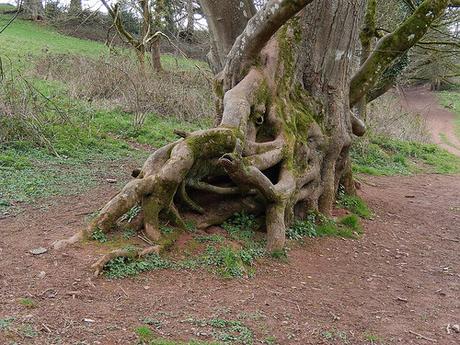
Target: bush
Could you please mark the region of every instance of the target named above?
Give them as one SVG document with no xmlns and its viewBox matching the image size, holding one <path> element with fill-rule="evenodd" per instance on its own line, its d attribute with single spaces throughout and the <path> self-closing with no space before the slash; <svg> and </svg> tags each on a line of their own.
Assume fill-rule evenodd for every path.
<svg viewBox="0 0 460 345">
<path fill-rule="evenodd" d="M 406 141 L 412 141 L 425 143 L 430 142 L 430 135 L 426 126 L 426 120 L 419 114 L 408 113 L 400 104 L 400 100 L 391 94 L 385 94 L 368 105 L 368 116 L 367 121 L 368 131 L 373 135 L 386 137 Z"/>
<path fill-rule="evenodd" d="M 171 117 L 188 121 L 212 116 L 214 111 L 213 100 L 213 95 L 210 82 L 204 72 L 196 70 L 170 71 L 161 74 L 155 73 L 147 68 L 146 75 L 140 73 L 136 61 L 128 55 L 117 55 L 105 56 L 95 59 L 89 57 L 64 54 L 51 55 L 47 54 L 36 64 L 36 73 L 43 77 L 64 82 L 70 95 L 75 98 L 97 103 L 109 108 L 120 107 L 124 111 L 134 114 L 140 126 L 146 113 L 154 113 L 160 116 Z"/>
</svg>

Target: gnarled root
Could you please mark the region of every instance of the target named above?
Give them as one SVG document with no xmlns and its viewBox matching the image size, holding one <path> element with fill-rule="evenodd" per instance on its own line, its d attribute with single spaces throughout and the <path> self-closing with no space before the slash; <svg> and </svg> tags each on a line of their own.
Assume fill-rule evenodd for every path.
<svg viewBox="0 0 460 345">
<path fill-rule="evenodd" d="M 220 125 L 216 128 L 190 133 L 175 131 L 182 138 L 158 150 L 148 158 L 141 169 L 134 172 L 134 178 L 118 194 L 109 201 L 86 230 L 56 244 L 57 248 L 73 243 L 99 229 L 104 232 L 110 232 L 117 221 L 135 205 L 142 206 L 144 232 L 151 243 L 161 243 L 160 217 L 165 216 L 181 228 L 186 228 L 180 213 L 187 209 L 192 211 L 200 229 L 223 222 L 236 212 L 243 210 L 266 215 L 267 251 L 272 252 L 284 249 L 286 229 L 297 215 L 305 215 L 308 209 L 329 211 L 335 197 L 336 181 L 342 177 L 342 172 L 348 151 L 342 149 L 349 145 L 348 138 L 340 132 L 347 127 L 364 132 L 360 122 L 349 116 L 341 122 L 330 123 L 328 129 L 313 114 L 321 112 L 313 97 L 286 83 L 279 83 L 275 78 L 282 77 L 286 69 L 279 57 L 275 40 L 263 51 L 265 67 L 252 67 L 244 78 L 225 92 L 222 101 L 223 114 Z M 137 257 L 145 254 L 140 249 L 135 251 L 120 249 L 105 255 L 93 267 L 98 275 L 107 262 L 118 256 Z M 160 246 L 154 245 L 151 250 L 159 252 Z M 338 114 L 343 110 L 333 110 Z"/>
</svg>

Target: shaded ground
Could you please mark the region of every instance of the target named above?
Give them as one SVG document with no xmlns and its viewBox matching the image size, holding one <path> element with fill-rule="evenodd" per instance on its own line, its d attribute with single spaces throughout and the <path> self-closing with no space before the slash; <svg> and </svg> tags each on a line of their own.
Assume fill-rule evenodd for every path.
<svg viewBox="0 0 460 345">
<path fill-rule="evenodd" d="M 303 245 L 290 251 L 288 263 L 269 260 L 258 267 L 255 278 L 247 280 L 225 280 L 204 271 L 152 271 L 131 279 L 109 281 L 104 278 L 93 278 L 88 267 L 95 259 L 95 244 L 80 245 L 62 252 L 51 252 L 33 257 L 27 250 L 40 246 L 48 246 L 53 240 L 69 236 L 85 223 L 85 214 L 93 211 L 114 192 L 114 187 L 108 186 L 72 199 L 56 199 L 48 209 L 29 208 L 24 214 L 0 220 L 2 236 L 0 240 L 0 319 L 14 318 L 8 327 L 0 327 L 0 344 L 11 344 L 15 341 L 19 344 L 133 344 L 137 341 L 133 330 L 147 317 L 155 320 L 153 329 L 157 334 L 176 339 L 210 339 L 211 328 L 192 321 L 213 319 L 240 320 L 252 331 L 259 344 L 265 339 L 268 344 L 275 336 L 278 344 L 347 344 L 379 344 L 421 344 L 430 342 L 416 337 L 411 331 L 436 340 L 438 344 L 459 344 L 460 334 L 447 335 L 446 328 L 447 323 L 460 323 L 460 270 L 459 266 L 460 180 L 459 176 L 420 175 L 408 177 L 366 177 L 361 194 L 376 213 L 374 221 L 365 221 L 366 234 L 359 240 L 345 240 L 338 238 L 309 240 Z M 20 298 L 31 298 L 36 304 L 34 308 L 20 304 Z M 84 322 L 85 317 L 95 322 Z"/>
<path fill-rule="evenodd" d="M 460 139 L 455 135 L 454 128 L 454 114 L 440 105 L 434 94 L 424 87 L 405 90 L 402 99 L 402 105 L 409 110 L 420 114 L 426 119 L 428 128 L 432 136 L 433 142 L 437 144 L 451 153 L 460 156 Z"/>
</svg>

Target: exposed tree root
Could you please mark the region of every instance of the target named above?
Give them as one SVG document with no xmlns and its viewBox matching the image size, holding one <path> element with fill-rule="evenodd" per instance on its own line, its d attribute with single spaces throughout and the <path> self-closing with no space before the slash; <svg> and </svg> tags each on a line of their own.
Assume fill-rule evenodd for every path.
<svg viewBox="0 0 460 345">
<path fill-rule="evenodd" d="M 347 165 L 345 160 L 353 123 L 355 128 L 362 129 L 349 111 L 342 113 L 337 123 L 331 123 L 331 130 L 326 131 L 319 119 L 312 115 L 318 111 L 314 99 L 305 92 L 300 92 L 292 74 L 287 74 L 291 60 L 280 52 L 280 44 L 275 36 L 261 52 L 262 65 L 251 67 L 244 76 L 238 76 L 239 68 L 232 71 L 221 84 L 223 89 L 221 123 L 215 128 L 190 133 L 176 130 L 181 139 L 154 152 L 146 161 L 141 169 L 133 172 L 134 179 L 106 204 L 86 230 L 56 244 L 57 248 L 73 243 L 98 230 L 108 233 L 113 229 L 121 217 L 136 205 L 142 205 L 141 225 L 148 241 L 155 244 L 146 251 L 159 253 L 163 237 L 160 226 L 164 217 L 182 229 L 186 228 L 182 215 L 187 209 L 191 211 L 199 229 L 222 223 L 237 212 L 246 211 L 265 216 L 267 239 L 267 250 L 271 252 L 283 250 L 286 239 L 286 229 L 295 218 L 305 216 L 309 210 L 330 210 L 344 169 Z M 119 256 L 134 257 L 145 255 L 145 250 L 129 250 L 119 249 L 103 256 L 92 266 L 98 275 L 107 262 Z M 331 99 L 330 112 L 340 113 L 336 101 Z"/>
</svg>

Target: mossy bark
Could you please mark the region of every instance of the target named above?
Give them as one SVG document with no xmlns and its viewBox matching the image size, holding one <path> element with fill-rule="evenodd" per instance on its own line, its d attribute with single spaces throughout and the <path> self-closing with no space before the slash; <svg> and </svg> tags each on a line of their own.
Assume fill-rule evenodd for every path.
<svg viewBox="0 0 460 345">
<path fill-rule="evenodd" d="M 101 211 L 87 229 L 88 234 L 95 230 L 110 231 L 122 215 L 139 203 L 144 207 L 144 226 L 150 239 L 160 245 L 162 240 L 159 228 L 161 213 L 173 214 L 176 223 L 183 224 L 182 215 L 192 213 L 200 228 L 222 222 L 236 211 L 247 210 L 266 216 L 267 248 L 270 252 L 283 250 L 286 230 L 295 218 L 304 216 L 311 210 L 317 210 L 330 215 L 341 180 L 350 190 L 352 186 L 349 151 L 356 123 L 350 110 L 351 60 L 358 38 L 366 0 L 351 1 L 346 0 L 314 1 L 304 10 L 287 22 L 283 18 L 296 13 L 310 0 L 280 1 L 271 0 L 263 11 L 250 20 L 231 50 L 224 69 L 216 78 L 219 122 L 215 128 L 191 133 L 180 133 L 183 138 L 158 150 L 149 157 L 135 179 L 127 184 Z M 251 59 L 252 49 L 245 44 L 244 38 L 252 37 L 260 44 L 273 27 L 255 29 L 254 24 L 264 25 L 260 18 L 270 18 L 266 22 L 285 25 L 272 36 L 257 55 Z"/>
</svg>

